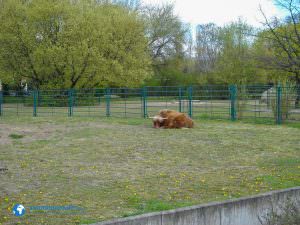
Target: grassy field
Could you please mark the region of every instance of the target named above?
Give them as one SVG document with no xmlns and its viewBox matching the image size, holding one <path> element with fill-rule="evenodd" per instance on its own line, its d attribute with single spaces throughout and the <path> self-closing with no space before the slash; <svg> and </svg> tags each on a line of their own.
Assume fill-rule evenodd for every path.
<svg viewBox="0 0 300 225">
<path fill-rule="evenodd" d="M 186 130 L 151 129 L 151 121 L 139 119 L 79 118 L 58 117 L 43 118 L 19 117 L 1 117 L 0 125 L 0 224 L 81 224 L 156 211 L 164 210 L 196 204 L 235 198 L 300 185 L 300 125 L 294 124 L 281 126 L 252 124 L 239 122 L 196 120 L 196 129 Z M 68 215 L 61 212 L 27 212 L 24 217 L 18 218 L 12 215 L 12 206 L 18 202 L 26 206 L 54 206 L 75 205 L 86 209 L 80 213 Z"/>
</svg>

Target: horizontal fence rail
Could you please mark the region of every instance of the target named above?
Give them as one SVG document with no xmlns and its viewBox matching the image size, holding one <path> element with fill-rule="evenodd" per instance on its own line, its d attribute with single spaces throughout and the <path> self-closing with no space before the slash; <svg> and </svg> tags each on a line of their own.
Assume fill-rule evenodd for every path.
<svg viewBox="0 0 300 225">
<path fill-rule="evenodd" d="M 191 117 L 197 119 L 218 119 L 259 121 L 281 124 L 287 121 L 300 121 L 300 87 L 292 86 L 248 85 L 204 85 L 206 86 L 173 87 L 175 86 L 132 88 L 111 88 L 89 89 L 49 90 L 16 91 L 12 90 L 6 91 L 0 91 L 0 116 L 32 116 L 36 117 L 51 116 L 69 116 L 104 117 L 145 118 L 155 115 L 160 109 L 170 109 L 185 113 Z"/>
</svg>

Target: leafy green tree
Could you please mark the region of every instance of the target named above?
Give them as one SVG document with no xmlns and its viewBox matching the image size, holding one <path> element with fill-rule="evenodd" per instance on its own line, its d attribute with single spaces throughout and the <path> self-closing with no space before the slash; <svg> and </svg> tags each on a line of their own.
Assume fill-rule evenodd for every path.
<svg viewBox="0 0 300 225">
<path fill-rule="evenodd" d="M 258 72 L 252 46 L 254 41 L 250 35 L 254 29 L 242 21 L 240 19 L 239 21 L 232 23 L 229 25 L 222 28 L 220 32 L 221 48 L 216 64 L 215 72 L 216 80 L 221 83 L 234 84 L 259 83 L 265 81 L 265 77 L 261 76 Z"/>
<path fill-rule="evenodd" d="M 265 30 L 260 32 L 256 35 L 256 37 L 253 46 L 253 51 L 256 63 L 258 69 L 258 73 L 265 77 L 268 83 L 285 83 L 289 81 L 289 79 L 292 75 L 291 73 L 280 69 L 275 65 L 273 59 L 275 60 L 276 56 L 278 50 L 272 46 L 272 45 L 266 37 L 266 32 L 269 32 Z"/>
<path fill-rule="evenodd" d="M 161 67 L 159 71 L 155 73 L 153 77 L 150 78 L 152 79 L 147 80 L 145 84 L 147 86 L 186 86 L 195 84 L 198 82 L 196 74 L 192 72 L 188 72 L 184 71 L 185 69 L 186 62 L 184 61 L 180 58 L 179 59 L 173 58 L 166 62 L 166 64 L 162 67 Z"/>
<path fill-rule="evenodd" d="M 0 78 L 4 80 L 12 80 L 17 82 L 25 78 L 34 88 L 89 88 L 97 86 L 138 86 L 151 75 L 151 60 L 147 48 L 147 41 L 144 35 L 144 26 L 137 14 L 122 7 L 108 4 L 100 4 L 95 1 L 43 0 L 2 0 L 0 4 Z"/>
</svg>

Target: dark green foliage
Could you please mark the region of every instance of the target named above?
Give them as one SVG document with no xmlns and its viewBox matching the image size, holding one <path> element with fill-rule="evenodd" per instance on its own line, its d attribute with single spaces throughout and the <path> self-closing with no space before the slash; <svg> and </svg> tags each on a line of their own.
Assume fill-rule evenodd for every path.
<svg viewBox="0 0 300 225">
<path fill-rule="evenodd" d="M 13 139 L 22 139 L 24 136 L 25 135 L 15 134 L 10 134 L 9 137 Z"/>
<path fill-rule="evenodd" d="M 197 84 L 197 76 L 194 74 L 185 73 L 181 71 L 174 68 L 165 68 L 163 69 L 162 69 L 158 72 L 150 79 L 145 82 L 146 87 L 147 86 L 187 86 Z"/>
</svg>

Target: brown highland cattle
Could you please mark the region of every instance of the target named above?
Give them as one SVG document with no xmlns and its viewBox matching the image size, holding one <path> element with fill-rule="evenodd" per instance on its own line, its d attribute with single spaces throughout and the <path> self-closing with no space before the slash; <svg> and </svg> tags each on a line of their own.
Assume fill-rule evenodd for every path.
<svg viewBox="0 0 300 225">
<path fill-rule="evenodd" d="M 194 123 L 192 119 L 185 114 L 173 110 L 169 110 L 165 109 L 166 110 L 161 110 L 158 115 L 157 115 L 153 117 L 149 117 L 153 119 L 153 127 L 156 128 L 164 128 L 168 129 L 181 128 L 192 128 L 194 127 Z"/>
</svg>

